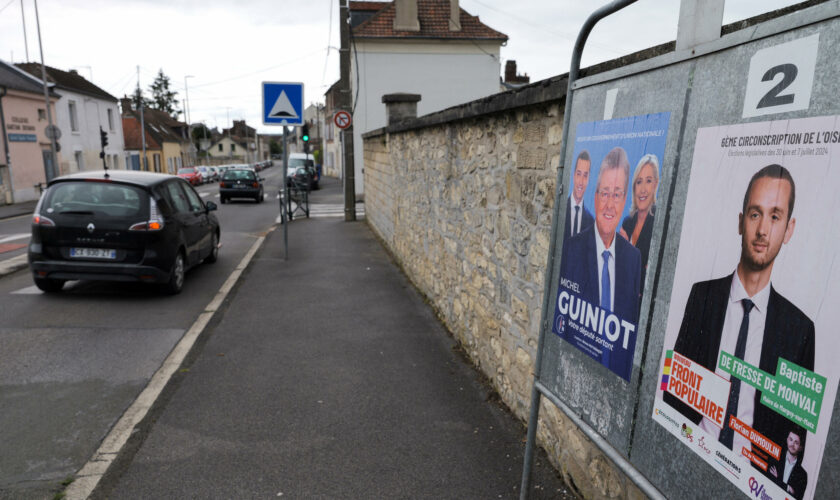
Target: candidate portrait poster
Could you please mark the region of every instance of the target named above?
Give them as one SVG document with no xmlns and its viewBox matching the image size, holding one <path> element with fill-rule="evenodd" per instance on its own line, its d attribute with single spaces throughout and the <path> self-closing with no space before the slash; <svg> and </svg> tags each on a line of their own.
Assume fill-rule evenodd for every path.
<svg viewBox="0 0 840 500">
<path fill-rule="evenodd" d="M 553 332 L 570 343 L 626 381 L 630 381 L 636 342 L 639 313 L 657 204 L 663 156 L 665 150 L 670 113 L 660 113 L 603 121 L 582 123 L 577 126 L 572 164 L 569 173 L 566 218 L 563 228 L 560 277 L 553 324 Z"/>
<path fill-rule="evenodd" d="M 702 128 L 697 132 L 659 374 L 653 418 L 748 496 L 755 498 L 814 498 L 840 373 L 840 341 L 835 332 L 840 316 L 840 269 L 836 257 L 840 243 L 840 232 L 834 227 L 840 196 L 840 117 L 832 116 Z"/>
</svg>

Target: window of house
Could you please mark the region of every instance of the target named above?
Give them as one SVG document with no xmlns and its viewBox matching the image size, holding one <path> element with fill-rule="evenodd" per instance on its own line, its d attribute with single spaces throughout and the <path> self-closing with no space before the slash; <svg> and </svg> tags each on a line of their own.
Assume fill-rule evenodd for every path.
<svg viewBox="0 0 840 500">
<path fill-rule="evenodd" d="M 44 109 L 38 109 L 38 119 L 39 121 L 48 119 L 47 118 L 46 113 L 46 110 Z"/>
<path fill-rule="evenodd" d="M 79 130 L 78 123 L 77 109 L 76 102 L 71 99 L 68 103 L 71 130 L 75 132 Z"/>
<path fill-rule="evenodd" d="M 220 143 L 218 146 L 218 150 L 219 152 L 223 152 L 223 144 Z"/>
<path fill-rule="evenodd" d="M 157 172 L 161 172 L 161 159 L 159 154 L 154 154 L 153 159 L 154 167 L 154 171 Z"/>
<path fill-rule="evenodd" d="M 236 146 L 235 144 L 231 144 L 231 152 L 235 152 L 236 150 Z"/>
<path fill-rule="evenodd" d="M 173 159 L 170 157 L 171 158 L 167 158 L 167 163 L 168 171 L 171 172 L 172 172 L 173 168 Z"/>
<path fill-rule="evenodd" d="M 107 110 L 107 115 L 109 127 L 109 130 L 113 132 L 115 130 L 114 127 L 114 120 L 113 109 L 109 108 Z"/>
<path fill-rule="evenodd" d="M 77 171 L 81 171 L 84 169 L 83 166 L 83 153 L 80 151 L 75 151 L 74 156 L 76 164 Z"/>
</svg>

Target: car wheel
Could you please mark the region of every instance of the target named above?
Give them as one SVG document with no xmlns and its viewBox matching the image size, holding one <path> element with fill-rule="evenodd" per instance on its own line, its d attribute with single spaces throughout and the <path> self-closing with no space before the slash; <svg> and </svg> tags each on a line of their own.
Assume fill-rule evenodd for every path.
<svg viewBox="0 0 840 500">
<path fill-rule="evenodd" d="M 219 249 L 218 242 L 219 244 L 218 235 L 214 232 L 211 239 L 211 245 L 210 254 L 206 258 L 204 262 L 209 263 L 214 263 L 218 260 Z"/>
<path fill-rule="evenodd" d="M 227 198 L 223 197 L 220 197 L 220 202 L 223 204 L 227 203 Z"/>
<path fill-rule="evenodd" d="M 183 254 L 180 250 L 176 256 L 170 276 L 169 281 L 165 284 L 164 289 L 168 294 L 174 295 L 180 293 L 183 287 L 185 276 L 185 263 Z"/>
<path fill-rule="evenodd" d="M 65 284 L 65 280 L 50 279 L 44 278 L 34 278 L 34 282 L 39 289 L 47 293 L 53 293 L 60 292 Z"/>
<path fill-rule="evenodd" d="M 257 203 L 262 203 L 264 200 L 264 194 L 261 190 L 260 192 L 257 201 L 259 202 Z"/>
</svg>

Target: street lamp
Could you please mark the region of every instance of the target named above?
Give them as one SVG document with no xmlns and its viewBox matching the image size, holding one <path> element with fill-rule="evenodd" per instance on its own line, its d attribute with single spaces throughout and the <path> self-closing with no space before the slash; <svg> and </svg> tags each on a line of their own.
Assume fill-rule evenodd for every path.
<svg viewBox="0 0 840 500">
<path fill-rule="evenodd" d="M 184 77 L 185 85 L 186 109 L 186 117 L 188 137 L 189 142 L 191 146 L 192 146 L 191 125 L 190 120 L 189 99 L 188 88 L 188 84 L 187 79 L 195 77 L 192 75 L 187 75 Z M 196 159 L 192 158 L 194 166 Z M 194 149 L 192 147 L 190 149 Z"/>
</svg>

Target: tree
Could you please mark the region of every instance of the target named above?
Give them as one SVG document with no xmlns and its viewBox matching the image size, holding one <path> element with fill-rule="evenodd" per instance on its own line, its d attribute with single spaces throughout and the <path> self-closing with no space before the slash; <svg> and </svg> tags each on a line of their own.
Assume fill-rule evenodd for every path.
<svg viewBox="0 0 840 500">
<path fill-rule="evenodd" d="M 272 156 L 277 155 L 281 155 L 283 151 L 282 148 L 282 143 L 274 139 L 271 139 L 269 143 L 269 147 L 270 153 Z"/>
<path fill-rule="evenodd" d="M 161 68 L 154 81 L 149 88 L 153 97 L 149 102 L 150 108 L 166 112 L 176 119 L 181 112 L 177 107 L 178 101 L 176 92 L 170 90 L 170 79 L 164 73 Z"/>
<path fill-rule="evenodd" d="M 151 105 L 151 101 L 143 96 L 143 92 L 138 85 L 132 95 L 131 100 L 133 109 L 139 111 L 141 102 L 142 101 L 144 108 L 149 108 Z"/>
<path fill-rule="evenodd" d="M 191 133 L 191 138 L 196 147 L 200 151 L 204 149 L 201 146 L 201 142 L 205 140 L 209 141 L 212 140 L 212 135 L 208 128 L 202 123 L 200 123 L 193 126 Z"/>
</svg>

